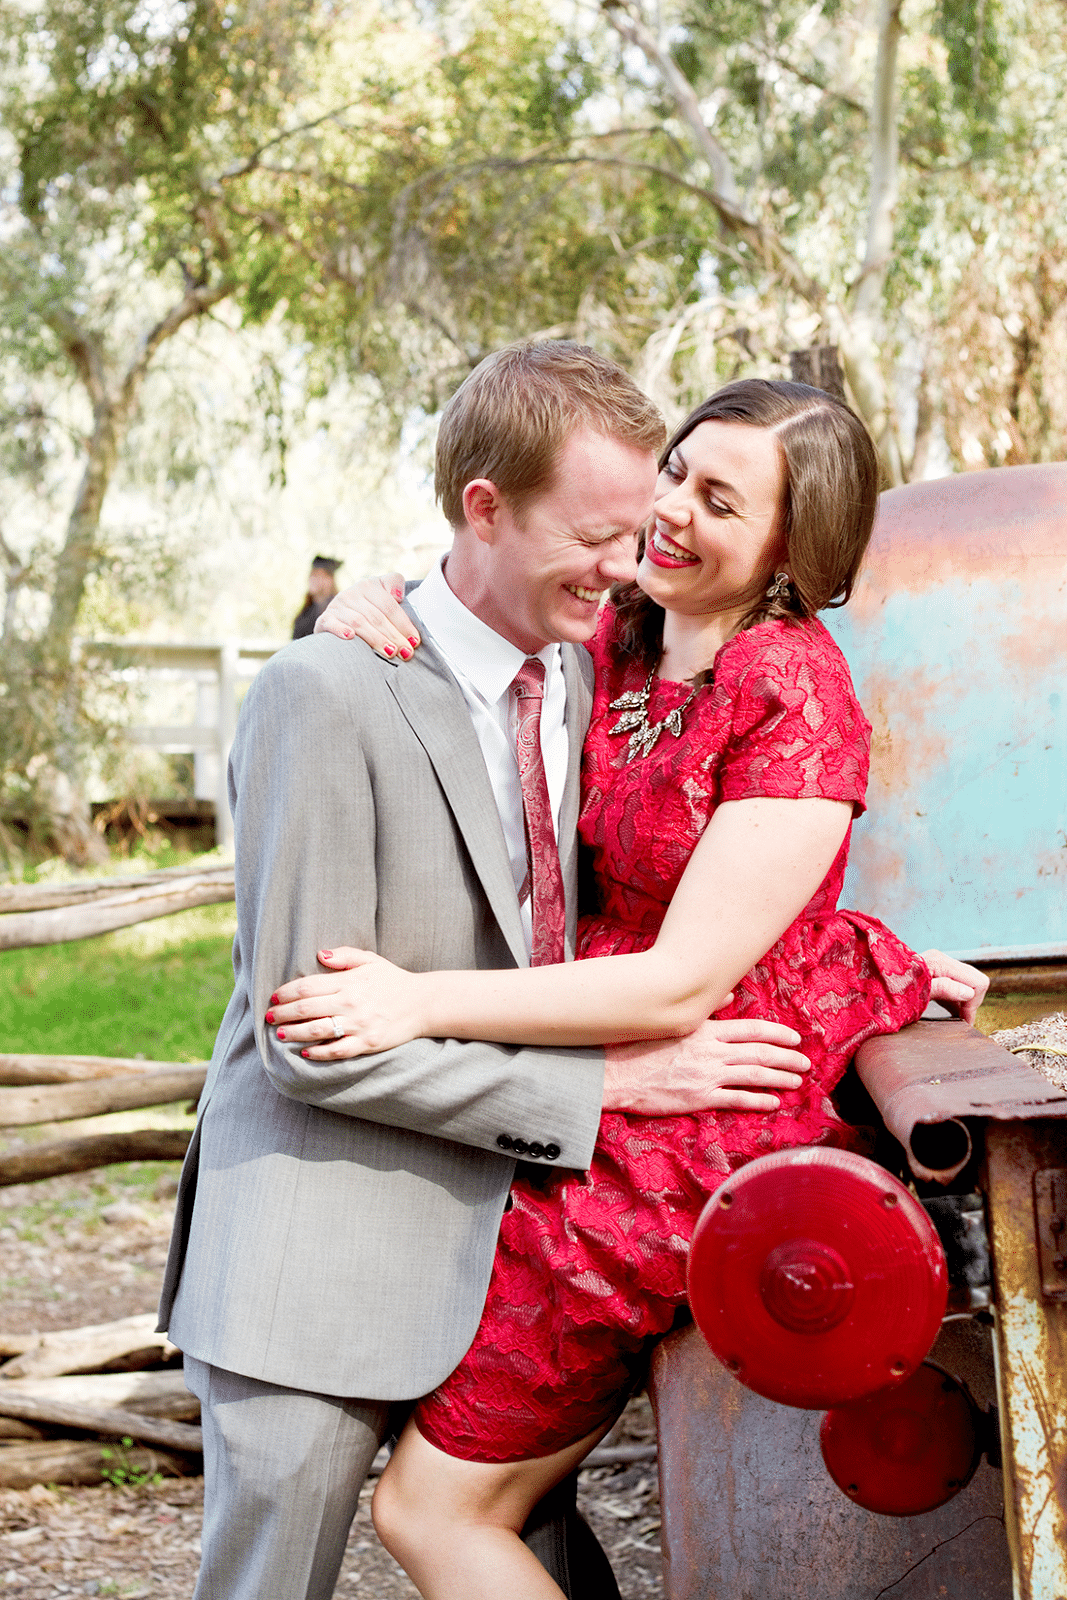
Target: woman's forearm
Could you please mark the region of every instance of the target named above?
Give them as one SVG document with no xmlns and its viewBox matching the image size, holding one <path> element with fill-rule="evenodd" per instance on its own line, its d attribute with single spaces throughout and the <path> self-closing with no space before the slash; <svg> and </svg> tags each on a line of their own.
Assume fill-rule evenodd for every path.
<svg viewBox="0 0 1067 1600">
<path fill-rule="evenodd" d="M 770 948 L 803 909 L 829 869 L 846 834 L 852 806 L 829 801 L 760 799 L 723 804 L 697 845 L 672 900 L 654 946 L 645 951 L 535 969 L 418 975 L 416 1005 L 421 1031 L 434 1037 L 484 1038 L 506 1043 L 589 1044 L 680 1036 L 690 1032 L 722 1005 L 732 988 Z"/>
<path fill-rule="evenodd" d="M 689 1033 L 721 1005 L 732 984 L 687 976 L 654 947 L 648 951 L 530 969 L 416 974 L 414 978 L 420 1032 L 427 1036 L 493 1040 L 504 1043 L 588 1045 L 680 1036 Z"/>
</svg>

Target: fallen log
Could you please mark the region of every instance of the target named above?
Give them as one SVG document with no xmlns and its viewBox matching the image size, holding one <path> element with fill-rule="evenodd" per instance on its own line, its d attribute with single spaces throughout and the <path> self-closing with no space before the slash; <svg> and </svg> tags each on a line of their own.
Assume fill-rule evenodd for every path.
<svg viewBox="0 0 1067 1600">
<path fill-rule="evenodd" d="M 39 1425 L 67 1427 L 110 1435 L 119 1439 L 128 1436 L 143 1443 L 161 1445 L 193 1454 L 202 1452 L 202 1433 L 199 1427 L 163 1418 L 152 1417 L 124 1408 L 105 1408 L 68 1401 L 33 1398 L 25 1394 L 12 1394 L 10 1385 L 0 1384 L 0 1414 Z"/>
<path fill-rule="evenodd" d="M 0 1446 L 0 1488 L 27 1489 L 39 1484 L 98 1485 L 105 1481 L 105 1474 L 121 1469 L 125 1481 L 148 1478 L 157 1473 L 170 1477 L 188 1476 L 189 1467 L 180 1459 L 164 1451 L 133 1447 L 106 1458 L 102 1452 L 108 1448 L 99 1442 L 62 1440 Z"/>
<path fill-rule="evenodd" d="M 18 1440 L 23 1441 L 42 1441 L 46 1436 L 41 1429 L 13 1418 L 0 1416 L 0 1444 L 6 1441 Z"/>
<path fill-rule="evenodd" d="M 84 904 L 112 896 L 118 892 L 173 885 L 194 877 L 226 884 L 232 883 L 234 872 L 233 862 L 202 862 L 160 869 L 140 874 L 124 874 L 51 883 L 0 885 L 0 914 L 48 909 Z"/>
<path fill-rule="evenodd" d="M 120 880 L 109 880 L 110 893 L 104 893 L 85 904 L 15 912 L 0 917 L 0 949 L 28 948 L 94 937 L 120 928 L 202 905 L 234 900 L 233 866 L 186 874 L 169 882 L 126 888 Z"/>
<path fill-rule="evenodd" d="M 186 1388 L 181 1367 L 166 1369 L 37 1378 L 10 1379 L 0 1383 L 0 1430 L 7 1417 L 5 1402 L 11 1397 L 21 1397 L 48 1403 L 74 1404 L 101 1410 L 120 1408 L 147 1417 L 165 1418 L 180 1422 L 198 1423 L 200 1410 L 197 1398 Z"/>
<path fill-rule="evenodd" d="M 79 1082 L 0 1089 L 0 1127 L 23 1126 L 79 1119 L 111 1112 L 166 1104 L 198 1096 L 203 1087 L 207 1071 L 207 1064 L 173 1065 L 137 1074 Z"/>
<path fill-rule="evenodd" d="M 148 1312 L 102 1324 L 33 1334 L 29 1336 L 21 1353 L 0 1367 L 0 1391 L 4 1380 L 18 1378 L 47 1378 L 67 1374 L 93 1372 L 132 1353 L 152 1348 L 158 1351 L 160 1361 L 169 1359 L 178 1353 L 165 1334 L 155 1331 L 156 1314 Z"/>
<path fill-rule="evenodd" d="M 137 1058 L 115 1058 L 95 1056 L 47 1055 L 0 1053 L 0 1085 L 16 1087 L 51 1084 L 61 1084 L 138 1075 L 159 1071 L 171 1071 L 201 1064 L 154 1061 Z"/>
<path fill-rule="evenodd" d="M 0 1157 L 0 1187 L 41 1180 L 57 1176 L 130 1161 L 183 1159 L 192 1132 L 182 1129 L 142 1129 L 45 1143 Z M 0 1336 L 0 1356 L 4 1352 L 6 1336 Z"/>
</svg>

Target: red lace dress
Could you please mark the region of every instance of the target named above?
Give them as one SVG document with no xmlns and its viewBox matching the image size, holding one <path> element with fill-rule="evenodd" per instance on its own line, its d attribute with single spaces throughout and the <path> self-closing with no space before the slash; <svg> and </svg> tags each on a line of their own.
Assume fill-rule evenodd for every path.
<svg viewBox="0 0 1067 1600">
<path fill-rule="evenodd" d="M 862 1040 L 915 1021 L 928 1003 L 930 978 L 924 963 L 876 919 L 836 908 L 848 851 L 848 837 L 811 902 L 766 956 L 736 985 L 734 1001 L 719 1016 L 772 1018 L 798 1030 L 813 1067 L 802 1088 L 784 1094 L 775 1113 L 719 1113 L 666 1117 L 605 1113 L 590 1170 L 553 1172 L 543 1187 L 517 1177 L 504 1217 L 486 1307 L 473 1345 L 456 1372 L 415 1409 L 418 1428 L 435 1446 L 460 1459 L 510 1461 L 551 1454 L 614 1416 L 640 1368 L 648 1341 L 668 1330 L 685 1298 L 686 1255 L 696 1220 L 708 1197 L 731 1171 L 757 1156 L 788 1146 L 849 1141 L 828 1097 Z M 680 738 L 664 733 L 648 756 L 626 762 L 628 735 L 611 733 L 621 714 L 608 704 L 626 690 L 641 689 L 648 671 L 615 649 L 610 612 L 593 644 L 598 683 L 583 768 L 582 840 L 592 853 L 601 911 L 581 923 L 579 955 L 588 959 L 650 947 L 696 842 L 719 802 L 755 797 L 821 797 L 864 806 L 870 728 L 854 695 L 845 659 L 820 623 L 767 623 L 733 637 L 716 656 L 713 683 L 701 690 L 685 714 Z M 686 698 L 687 685 L 656 683 L 647 714 L 653 724 Z"/>
</svg>

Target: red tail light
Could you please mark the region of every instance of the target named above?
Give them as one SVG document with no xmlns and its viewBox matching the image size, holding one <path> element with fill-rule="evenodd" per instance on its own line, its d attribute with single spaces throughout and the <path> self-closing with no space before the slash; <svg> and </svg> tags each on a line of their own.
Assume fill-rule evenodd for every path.
<svg viewBox="0 0 1067 1600">
<path fill-rule="evenodd" d="M 902 1384 L 860 1402 L 828 1411 L 820 1428 L 822 1455 L 831 1477 L 853 1502 L 873 1512 L 898 1516 L 913 1516 L 935 1509 L 954 1497 L 972 1477 L 981 1457 L 981 1435 L 973 1406 L 961 1385 L 937 1367 L 926 1362 Z"/>
<path fill-rule="evenodd" d="M 946 1305 L 948 1282 L 942 1245 L 923 1208 L 896 1179 L 865 1158 L 834 1149 L 793 1149 L 758 1159 L 729 1178 L 708 1202 L 695 1231 L 689 1259 L 689 1297 L 694 1317 L 714 1353 L 742 1383 L 768 1398 L 799 1407 L 822 1409 L 899 1384 L 920 1365 L 936 1336 Z"/>
</svg>

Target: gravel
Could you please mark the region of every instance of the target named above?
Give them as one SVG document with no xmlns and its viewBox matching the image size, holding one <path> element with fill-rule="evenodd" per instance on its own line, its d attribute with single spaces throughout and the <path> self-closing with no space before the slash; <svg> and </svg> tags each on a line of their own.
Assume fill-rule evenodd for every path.
<svg viewBox="0 0 1067 1600">
<path fill-rule="evenodd" d="M 84 1326 L 155 1309 L 171 1224 L 176 1167 L 145 1163 L 106 1172 L 79 1175 L 0 1190 L 0 1335 Z M 192 1594 L 199 1562 L 202 1478 L 157 1483 L 0 1490 L 0 1595 L 36 1600 L 62 1595 L 114 1596 L 129 1600 L 185 1600 Z M 580 1480 L 581 1506 L 613 1562 L 624 1600 L 662 1600 L 658 1491 L 654 1463 L 640 1462 L 587 1470 Z M 378 1543 L 369 1518 L 370 1487 L 365 1489 L 336 1592 L 385 1600 L 414 1600 L 416 1589 Z M 611 1444 L 648 1446 L 656 1437 L 648 1400 L 641 1396 L 630 1404 Z"/>
</svg>

